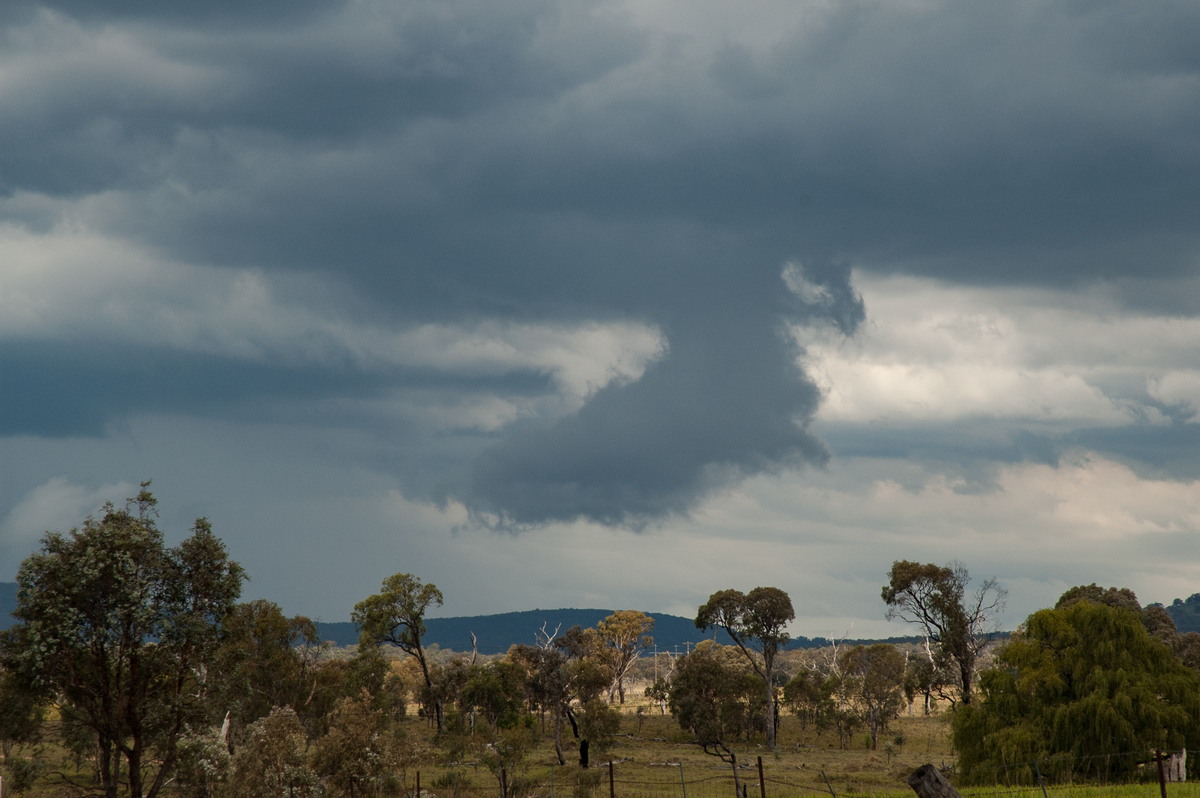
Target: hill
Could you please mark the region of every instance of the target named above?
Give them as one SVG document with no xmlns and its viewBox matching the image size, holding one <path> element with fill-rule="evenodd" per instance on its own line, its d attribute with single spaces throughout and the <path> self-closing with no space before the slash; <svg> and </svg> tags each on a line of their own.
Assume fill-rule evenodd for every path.
<svg viewBox="0 0 1200 798">
<path fill-rule="evenodd" d="M 490 615 L 435 618 L 426 619 L 427 633 L 423 640 L 424 645 L 456 651 L 471 651 L 471 633 L 476 635 L 478 652 L 482 654 L 503 654 L 514 644 L 537 644 L 539 630 L 544 627 L 550 633 L 565 631 L 573 626 L 593 627 L 614 611 L 605 609 L 536 609 Z M 684 653 L 701 640 L 712 638 L 714 633 L 702 633 L 690 618 L 660 613 L 647 613 L 655 622 L 652 634 L 657 650 Z M 357 645 L 358 631 L 350 622 L 318 622 L 317 627 L 320 638 L 340 646 Z M 0 583 L 0 631 L 14 624 L 10 614 L 16 606 L 16 583 Z M 797 637 L 786 648 L 814 648 L 829 645 L 830 641 L 824 638 Z M 733 643 L 722 631 L 715 636 L 718 641 L 727 644 Z M 917 638 L 898 638 L 889 642 L 911 642 Z M 853 640 L 851 644 L 877 641 Z"/>
<path fill-rule="evenodd" d="M 515 644 L 537 644 L 539 632 L 543 627 L 550 633 L 565 631 L 573 626 L 592 627 L 613 612 L 605 609 L 566 609 L 544 610 L 539 609 L 480 616 L 426 618 L 427 631 L 422 643 L 456 651 L 471 651 L 471 633 L 477 637 L 477 650 L 482 654 L 502 654 Z M 700 631 L 689 618 L 658 613 L 646 613 L 656 621 L 652 633 L 658 650 L 678 650 L 683 653 L 696 643 L 711 636 Z M 357 631 L 351 623 L 317 623 L 321 639 L 340 645 L 356 645 L 358 638 Z M 732 642 L 723 634 L 717 638 L 726 643 Z"/>
<path fill-rule="evenodd" d="M 606 609 L 566 609 L 544 610 L 539 609 L 491 615 L 426 619 L 427 632 L 422 643 L 456 651 L 471 651 L 471 632 L 477 636 L 477 651 L 482 654 L 502 654 L 515 644 L 536 645 L 539 630 L 564 632 L 573 626 L 592 627 L 614 611 Z M 651 632 L 656 650 L 684 653 L 700 641 L 713 638 L 713 632 L 704 633 L 697 629 L 692 619 L 661 613 L 646 613 L 656 622 Z M 320 638 L 341 645 L 357 645 L 357 632 L 351 623 L 317 623 Z M 801 636 L 794 639 L 787 645 L 788 649 L 817 648 L 829 645 L 831 641 L 824 638 L 809 638 Z M 732 644 L 732 640 L 723 632 L 716 633 L 716 639 L 723 644 Z M 914 642 L 920 638 L 896 638 L 888 642 Z M 852 644 L 879 641 L 853 640 L 844 642 Z"/>
<path fill-rule="evenodd" d="M 1171 617 L 1180 633 L 1189 632 L 1200 632 L 1200 593 L 1189 596 L 1186 600 L 1176 598 L 1171 605 L 1165 606 L 1166 611 Z"/>
</svg>

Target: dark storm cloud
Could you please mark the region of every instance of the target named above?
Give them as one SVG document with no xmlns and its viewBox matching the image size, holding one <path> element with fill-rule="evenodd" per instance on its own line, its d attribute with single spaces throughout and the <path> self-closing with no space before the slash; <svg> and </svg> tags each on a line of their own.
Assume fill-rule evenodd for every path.
<svg viewBox="0 0 1200 798">
<path fill-rule="evenodd" d="M 1194 270 L 1200 231 L 1197 80 L 1200 9 L 1191 3 L 1013 4 L 945 3 L 917 10 L 890 3 L 844 3 L 797 19 L 774 45 L 733 41 L 716 50 L 640 29 L 608 3 L 530 2 L 357 3 L 334 6 L 229 4 L 56 3 L 21 17 L 7 37 L 14 43 L 41 37 L 51 53 L 105 40 L 52 68 L 28 46 L 29 74 L 0 115 L 0 188 L 64 198 L 96 196 L 88 222 L 186 263 L 332 275 L 399 328 L 420 321 L 462 322 L 485 318 L 631 320 L 660 328 L 669 349 L 637 382 L 608 385 L 572 416 L 517 424 L 448 479 L 442 493 L 503 524 L 578 519 L 634 524 L 689 508 L 704 491 L 729 478 L 825 458 L 825 448 L 804 429 L 820 401 L 780 326 L 787 321 L 826 319 L 849 334 L 864 316 L 847 268 L 911 271 L 961 281 L 1079 284 L 1133 273 L 1167 278 Z M 141 407 L 113 386 L 96 405 L 69 409 L 88 425 Z M 807 305 L 787 292 L 780 274 L 794 260 L 826 299 Z M 247 400 L 279 401 L 271 378 L 243 384 Z M 282 379 L 323 393 L 331 377 L 315 371 Z M 19 418 L 35 433 L 53 431 L 32 407 Z M 390 385 L 403 387 L 413 375 L 396 371 Z M 48 373 L 74 366 L 61 355 Z M 195 378 L 212 365 L 195 359 Z"/>
</svg>

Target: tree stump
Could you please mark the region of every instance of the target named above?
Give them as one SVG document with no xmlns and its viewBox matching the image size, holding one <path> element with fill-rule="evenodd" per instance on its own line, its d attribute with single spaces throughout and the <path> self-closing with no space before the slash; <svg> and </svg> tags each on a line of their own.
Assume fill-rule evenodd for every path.
<svg viewBox="0 0 1200 798">
<path fill-rule="evenodd" d="M 941 773 L 937 768 L 929 763 L 918 768 L 908 777 L 907 782 L 920 798 L 961 798 L 960 794 Z"/>
</svg>

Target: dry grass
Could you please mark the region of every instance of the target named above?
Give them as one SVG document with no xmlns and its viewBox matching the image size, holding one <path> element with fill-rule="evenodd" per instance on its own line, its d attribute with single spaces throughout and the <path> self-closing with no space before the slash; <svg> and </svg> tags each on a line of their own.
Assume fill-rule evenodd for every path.
<svg viewBox="0 0 1200 798">
<path fill-rule="evenodd" d="M 749 796 L 759 795 L 757 760 L 761 756 L 767 793 L 773 797 L 813 795 L 912 795 L 904 781 L 915 768 L 928 762 L 942 767 L 952 761 L 946 716 L 906 715 L 894 721 L 881 739 L 878 750 L 870 750 L 867 735 L 858 733 L 846 748 L 840 747 L 836 734 L 803 727 L 794 716 L 782 717 L 776 753 L 750 741 L 735 746 L 740 776 L 750 784 Z M 604 762 L 593 762 L 595 798 L 608 798 L 608 760 L 613 760 L 614 791 L 620 796 L 670 796 L 696 798 L 733 796 L 731 766 L 697 748 L 672 717 L 640 696 L 640 691 L 630 691 L 631 698 L 622 709 L 621 733 Z M 575 790 L 580 768 L 573 762 L 557 768 L 552 742 L 547 736 L 529 756 L 523 777 L 538 785 L 537 794 L 587 795 L 586 789 Z M 495 777 L 482 766 L 458 768 L 459 792 L 463 795 L 495 789 Z M 445 769 L 431 768 L 422 774 L 422 785 L 445 784 Z M 442 798 L 442 791 L 433 786 L 431 791 Z"/>
</svg>

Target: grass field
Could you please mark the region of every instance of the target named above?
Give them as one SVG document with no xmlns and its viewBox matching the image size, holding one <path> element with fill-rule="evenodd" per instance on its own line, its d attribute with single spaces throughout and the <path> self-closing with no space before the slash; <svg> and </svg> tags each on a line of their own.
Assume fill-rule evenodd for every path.
<svg viewBox="0 0 1200 798">
<path fill-rule="evenodd" d="M 955 760 L 949 737 L 948 713 L 927 716 L 909 713 L 894 720 L 876 750 L 870 750 L 866 734 L 858 734 L 845 749 L 839 746 L 836 734 L 805 728 L 789 713 L 782 718 L 777 752 L 750 743 L 735 749 L 739 759 L 739 771 L 749 798 L 760 796 L 758 758 L 762 759 L 764 789 L 768 798 L 791 798 L 795 796 L 870 796 L 874 798 L 914 798 L 906 779 L 918 767 L 928 762 L 940 768 L 952 767 Z M 547 740 L 531 753 L 521 778 L 533 787 L 530 793 L 547 798 L 562 796 L 608 798 L 610 787 L 607 759 L 613 760 L 611 789 L 618 798 L 735 798 L 731 767 L 692 744 L 673 719 L 639 696 L 623 708 L 620 738 L 603 762 L 594 764 L 582 785 L 578 766 L 556 767 L 553 747 Z M 1079 785 L 1041 789 L 998 787 L 962 789 L 965 798 L 1158 798 L 1158 782 L 1117 786 Z M 456 768 L 458 783 L 449 793 L 434 783 L 444 779 L 445 769 L 429 768 L 422 772 L 422 787 L 438 797 L 498 795 L 496 777 L 478 763 Z M 1200 798 L 1200 784 L 1168 784 L 1170 798 Z"/>
</svg>

